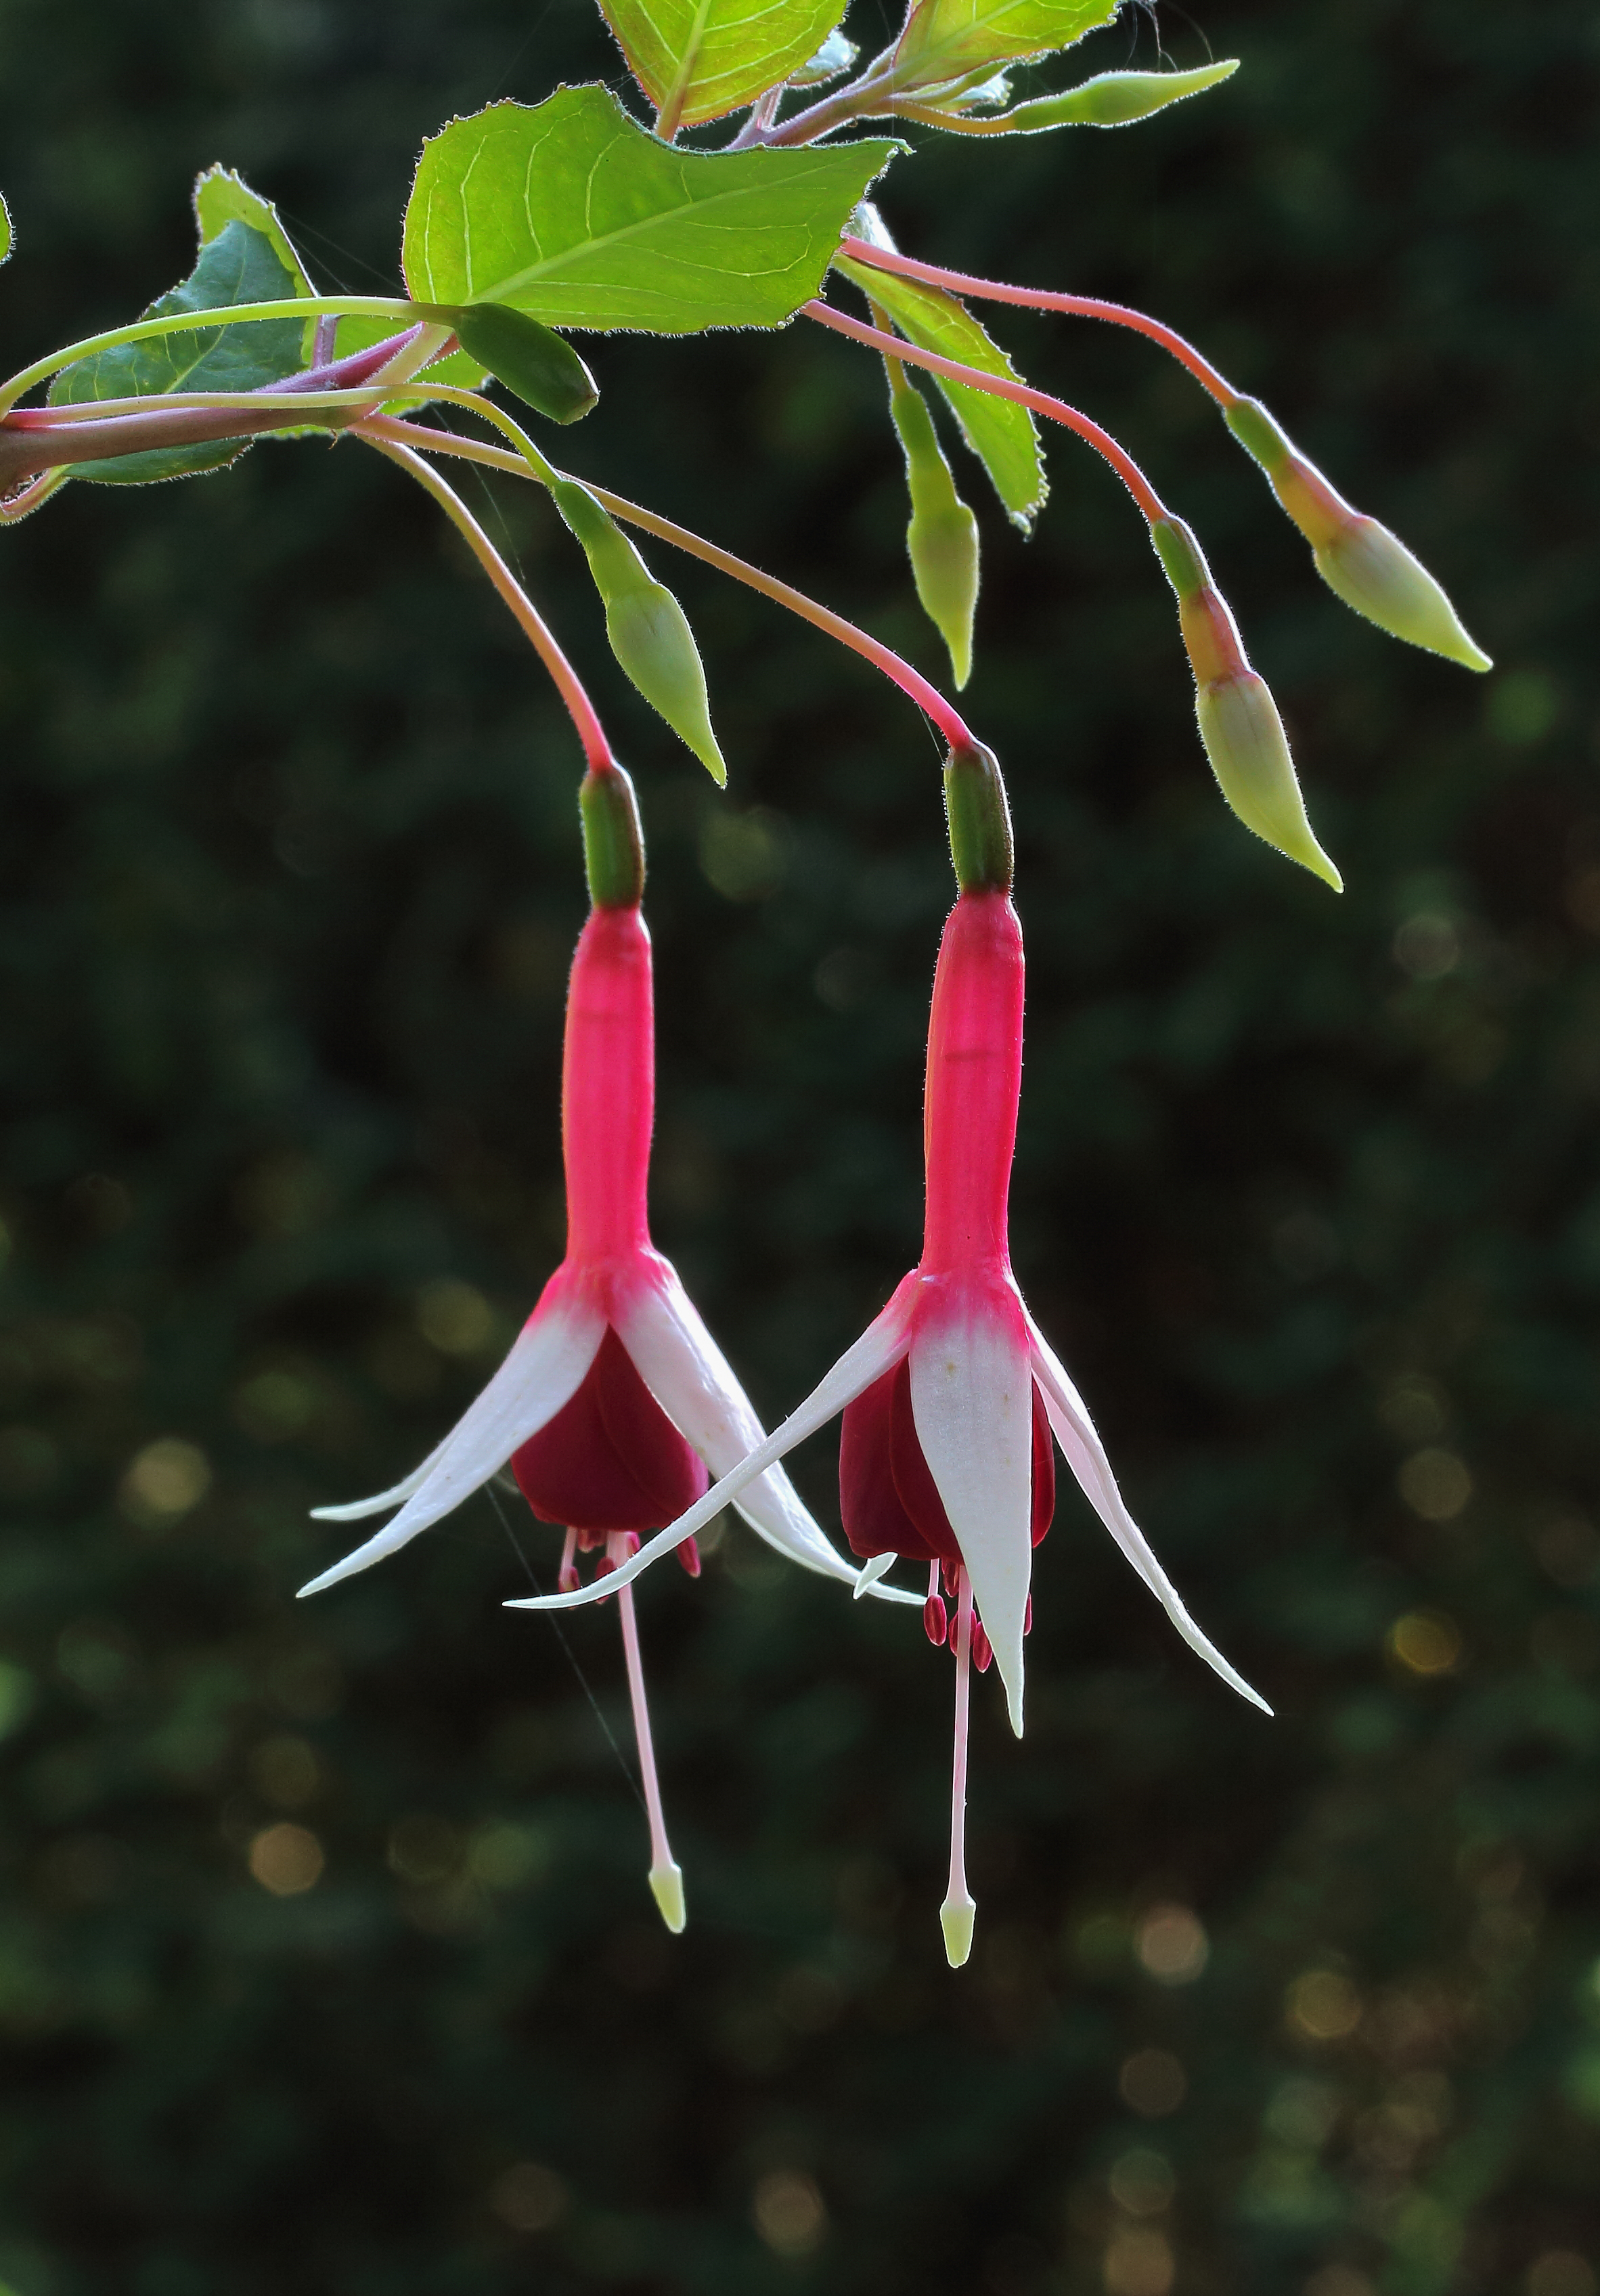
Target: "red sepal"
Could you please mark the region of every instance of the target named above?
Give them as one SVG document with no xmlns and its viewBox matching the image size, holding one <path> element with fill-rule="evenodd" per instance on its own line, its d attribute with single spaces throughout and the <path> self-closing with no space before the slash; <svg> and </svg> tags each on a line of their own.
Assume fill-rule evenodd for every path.
<svg viewBox="0 0 1600 2296">
<path fill-rule="evenodd" d="M 916 1434 L 911 1401 L 909 1358 L 890 1369 L 844 1409 L 840 1458 L 841 1507 L 845 1534 L 853 1553 L 865 1559 L 888 1551 L 923 1563 L 937 1560 L 944 1565 L 948 1585 L 962 1557 Z M 1038 1385 L 1032 1388 L 1031 1538 L 1036 1546 L 1044 1537 L 1054 1515 L 1055 1484 L 1053 1440 Z"/>
</svg>

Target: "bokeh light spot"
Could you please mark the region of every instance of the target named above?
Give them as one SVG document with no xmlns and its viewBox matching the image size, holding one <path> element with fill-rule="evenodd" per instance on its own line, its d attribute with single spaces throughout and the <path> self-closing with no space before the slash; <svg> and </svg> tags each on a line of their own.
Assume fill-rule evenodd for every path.
<svg viewBox="0 0 1600 2296">
<path fill-rule="evenodd" d="M 1138 1923 L 1136 1948 L 1139 1961 L 1149 1974 L 1166 1986 L 1182 1986 L 1196 1980 L 1206 1967 L 1210 1948 L 1204 1928 L 1192 1909 L 1177 1904 L 1163 1904 L 1152 1908 Z"/>
<path fill-rule="evenodd" d="M 302 1894 L 315 1887 L 325 1868 L 324 1852 L 316 1834 L 298 1824 L 281 1822 L 256 1833 L 249 1847 L 249 1866 L 253 1878 L 274 1896 L 285 1897 Z"/>
</svg>

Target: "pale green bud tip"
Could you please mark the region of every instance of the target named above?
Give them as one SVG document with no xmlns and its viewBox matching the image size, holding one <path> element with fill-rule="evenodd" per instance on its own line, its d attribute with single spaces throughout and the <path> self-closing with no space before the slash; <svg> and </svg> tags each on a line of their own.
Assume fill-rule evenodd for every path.
<svg viewBox="0 0 1600 2296">
<path fill-rule="evenodd" d="M 967 505 L 956 499 L 939 510 L 915 513 L 907 530 L 907 547 L 919 602 L 945 640 L 957 691 L 964 687 L 971 672 L 974 617 L 980 585 L 980 537 L 977 519 Z"/>
<path fill-rule="evenodd" d="M 995 755 L 986 747 L 976 743 L 969 748 L 952 748 L 944 768 L 945 798 L 953 867 L 963 893 L 1010 890 L 1014 872 L 1011 821 L 1005 789 Z"/>
<path fill-rule="evenodd" d="M 1443 588 L 1401 542 L 1377 521 L 1362 515 L 1343 527 L 1333 540 L 1316 551 L 1315 562 L 1324 579 L 1345 604 L 1393 636 L 1483 673 L 1493 667 L 1491 660 L 1465 631 Z"/>
<path fill-rule="evenodd" d="M 702 664 L 688 621 L 676 598 L 665 586 L 649 579 L 606 600 L 606 630 L 618 662 L 647 700 L 707 768 L 719 787 L 726 785 L 726 768 L 710 724 L 707 687 Z"/>
<path fill-rule="evenodd" d="M 1205 751 L 1225 800 L 1246 826 L 1276 849 L 1317 875 L 1336 891 L 1343 890 L 1340 872 L 1317 842 L 1309 823 L 1283 726 L 1268 686 L 1255 672 L 1247 670 L 1199 687 L 1196 715 Z"/>
<path fill-rule="evenodd" d="M 1169 516 L 1151 521 L 1151 539 L 1169 580 L 1181 602 L 1210 584 L 1210 571 L 1197 539 L 1183 520 Z"/>
<path fill-rule="evenodd" d="M 607 770 L 589 770 L 579 787 L 579 801 L 587 879 L 592 905 L 600 909 L 636 907 L 642 901 L 644 880 L 644 852 L 639 815 L 631 779 L 622 768 L 614 765 Z"/>
<path fill-rule="evenodd" d="M 1082 124 L 1111 128 L 1142 119 L 1174 102 L 1204 91 L 1227 78 L 1239 68 L 1235 59 L 1177 73 L 1112 72 L 1103 74 L 1056 97 L 1039 98 L 1018 107 L 1013 118 L 1020 127 Z"/>
<path fill-rule="evenodd" d="M 976 1909 L 975 1902 L 969 1896 L 959 1898 L 948 1897 L 941 1906 L 939 1917 L 948 1964 L 953 1968 L 962 1967 L 970 1957 L 973 1938 Z"/>
<path fill-rule="evenodd" d="M 1271 473 L 1293 450 L 1291 441 L 1268 409 L 1258 400 L 1246 398 L 1239 399 L 1224 410 L 1224 419 L 1229 430 L 1263 469 Z"/>
<path fill-rule="evenodd" d="M 648 1877 L 651 1890 L 666 1926 L 675 1934 L 681 1933 L 685 1927 L 686 1911 L 681 1869 L 675 1862 L 665 1866 L 652 1867 Z"/>
</svg>

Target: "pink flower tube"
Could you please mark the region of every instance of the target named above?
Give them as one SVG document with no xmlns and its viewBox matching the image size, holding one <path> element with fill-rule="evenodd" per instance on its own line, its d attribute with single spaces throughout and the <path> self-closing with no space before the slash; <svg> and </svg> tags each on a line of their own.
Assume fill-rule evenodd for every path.
<svg viewBox="0 0 1600 2296">
<path fill-rule="evenodd" d="M 560 1583 L 576 1589 L 578 1550 L 604 1546 L 602 1574 L 587 1591 L 602 1596 L 623 1590 L 622 1567 L 644 1534 L 679 1517 L 705 1493 L 710 1478 L 740 1469 L 765 1438 L 756 1413 L 648 1228 L 647 1192 L 654 1090 L 652 956 L 637 897 L 643 872 L 636 840 L 619 901 L 595 904 L 578 943 L 570 981 L 563 1061 L 562 1133 L 568 1210 L 568 1250 L 501 1366 L 446 1439 L 400 1483 L 366 1500 L 315 1510 L 318 1519 L 344 1522 L 397 1507 L 385 1527 L 299 1591 L 314 1595 L 389 1556 L 461 1504 L 508 1464 L 536 1515 L 567 1529 Z M 854 1585 L 858 1574 L 826 1539 L 779 1466 L 739 1472 L 738 1511 L 771 1546 L 802 1566 Z M 621 1604 L 656 1854 L 651 1878 L 670 1925 L 682 1927 L 682 1888 L 661 1833 L 629 1596 Z M 585 783 L 586 831 L 595 809 L 636 838 L 630 790 L 615 767 Z M 916 1598 L 885 1587 L 889 1599 Z"/>
<path fill-rule="evenodd" d="M 1051 1434 L 1095 1511 L 1188 1644 L 1243 1697 L 1270 1710 L 1196 1627 L 1123 1502 L 1102 1444 L 1076 1389 L 1026 1309 L 1010 1266 L 1007 1210 L 1021 1083 L 1024 971 L 1021 927 L 1009 897 L 1009 838 L 1003 860 L 963 871 L 954 797 L 951 835 L 964 887 L 945 926 L 935 976 L 929 1035 L 924 1127 L 926 1186 L 923 1255 L 874 1321 L 775 1432 L 621 1567 L 628 1579 L 693 1534 L 753 1479 L 842 1410 L 841 1488 L 846 1535 L 865 1562 L 856 1585 L 864 1593 L 898 1556 L 929 1565 L 928 1627 L 936 1640 L 946 1639 L 940 1572 L 958 1601 L 952 1644 L 959 1670 L 951 1885 L 942 1915 L 951 1961 L 966 1959 L 974 1911 L 962 1869 L 967 1668 L 993 1655 L 1020 1735 L 1033 1546 L 1048 1527 L 1054 1498 Z M 517 1606 L 553 1609 L 594 1598 L 585 1588 Z"/>
</svg>

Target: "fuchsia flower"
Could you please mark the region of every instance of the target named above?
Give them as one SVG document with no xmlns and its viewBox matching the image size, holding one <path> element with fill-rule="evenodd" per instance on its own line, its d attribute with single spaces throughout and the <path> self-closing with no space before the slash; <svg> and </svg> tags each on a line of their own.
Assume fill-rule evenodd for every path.
<svg viewBox="0 0 1600 2296">
<path fill-rule="evenodd" d="M 856 1585 L 864 1593 L 898 1556 L 929 1565 L 926 1622 L 932 1640 L 949 1643 L 958 1665 L 950 1882 L 941 1916 L 950 1962 L 959 1965 L 970 1950 L 975 1907 L 965 1883 L 964 1849 L 967 1706 L 972 1661 L 986 1668 L 989 1649 L 1004 1685 L 1013 1728 L 1021 1733 L 1032 1548 L 1047 1529 L 1054 1506 L 1053 1435 L 1094 1509 L 1187 1642 L 1238 1693 L 1270 1710 L 1199 1630 L 1123 1503 L 1101 1441 L 1073 1384 L 1026 1309 L 1009 1264 L 1007 1210 L 1021 1083 L 1023 997 L 1022 933 L 1009 897 L 1011 840 L 995 762 L 981 751 L 947 767 L 953 844 L 962 890 L 944 930 L 935 975 L 928 1046 L 924 1131 L 926 1189 L 923 1255 L 866 1332 L 776 1431 L 619 1570 L 626 1581 L 693 1534 L 799 1442 L 843 1411 L 840 1488 L 847 1537 L 865 1562 Z M 554 1609 L 594 1598 L 586 1588 L 516 1606 Z M 948 1628 L 940 1577 L 957 1599 L 954 1628 Z"/>
<path fill-rule="evenodd" d="M 460 1505 L 507 1464 L 537 1516 L 567 1529 L 559 1584 L 578 1588 L 577 1552 L 604 1546 L 596 1594 L 613 1591 L 610 1574 L 637 1548 L 638 1534 L 676 1520 L 706 1492 L 710 1470 L 725 1477 L 763 1442 L 760 1422 L 670 1266 L 651 1242 L 646 1200 L 654 1088 L 652 950 L 639 906 L 644 871 L 630 788 L 619 768 L 588 775 L 582 795 L 595 905 L 578 941 L 570 980 L 563 1063 L 562 1130 L 569 1225 L 567 1251 L 501 1366 L 450 1433 L 405 1480 L 365 1501 L 315 1510 L 320 1520 L 344 1521 L 398 1507 L 384 1529 L 299 1591 L 313 1595 L 386 1557 Z M 858 1575 L 828 1541 L 778 1466 L 740 1474 L 737 1510 L 772 1547 L 806 1567 L 852 1584 Z M 652 1834 L 651 1884 L 670 1928 L 684 1926 L 681 1874 L 666 1844 L 630 1593 L 617 1586 Z M 693 1575 L 700 1570 L 692 1538 L 677 1542 Z"/>
</svg>

